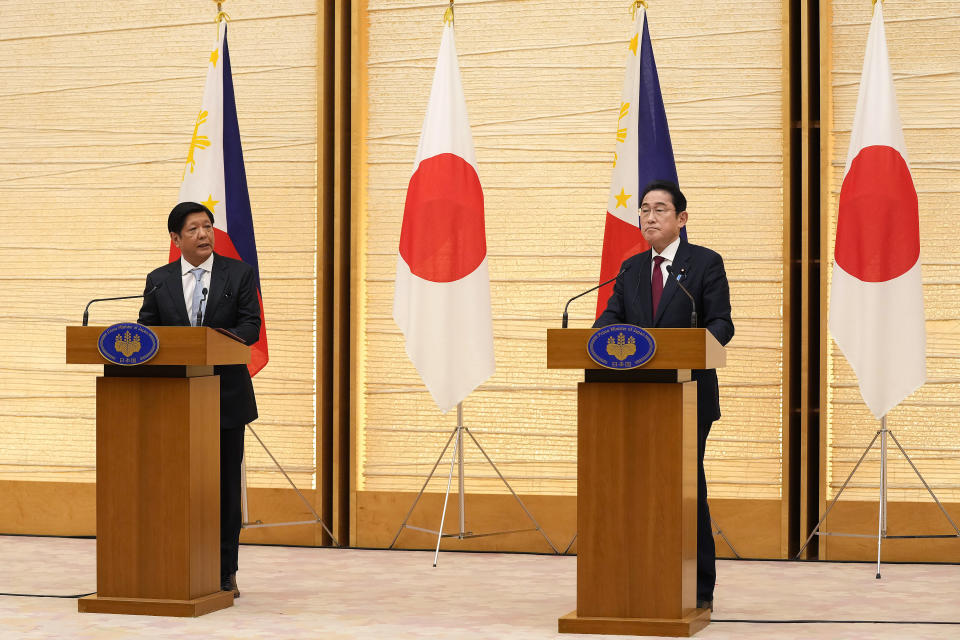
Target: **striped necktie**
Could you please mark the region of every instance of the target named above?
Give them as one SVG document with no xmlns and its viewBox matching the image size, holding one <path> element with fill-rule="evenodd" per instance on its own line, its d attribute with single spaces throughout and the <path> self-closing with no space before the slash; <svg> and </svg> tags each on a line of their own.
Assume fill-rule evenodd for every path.
<svg viewBox="0 0 960 640">
<path fill-rule="evenodd" d="M 195 285 L 194 289 L 190 315 L 190 322 L 192 326 L 197 326 L 197 322 L 198 316 L 201 311 L 201 304 L 203 297 L 202 290 L 203 286 L 202 282 L 202 278 L 205 272 L 204 269 L 198 267 L 191 269 L 189 273 L 193 274 L 195 278 Z"/>
<path fill-rule="evenodd" d="M 661 266 L 665 259 L 663 256 L 657 256 L 653 258 L 654 265 L 651 284 L 652 302 L 652 306 L 654 318 L 656 317 L 657 310 L 664 286 L 663 277 Z"/>
</svg>

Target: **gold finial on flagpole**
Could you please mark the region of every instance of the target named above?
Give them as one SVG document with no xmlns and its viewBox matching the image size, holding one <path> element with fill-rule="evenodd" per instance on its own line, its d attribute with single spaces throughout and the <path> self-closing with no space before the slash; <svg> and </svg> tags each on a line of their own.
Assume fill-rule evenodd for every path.
<svg viewBox="0 0 960 640">
<path fill-rule="evenodd" d="M 632 19 L 636 19 L 636 14 L 639 8 L 648 9 L 648 4 L 647 0 L 634 0 L 631 4 L 631 11 Z"/>
<path fill-rule="evenodd" d="M 443 18 L 443 24 L 454 24 L 454 0 L 450 0 L 448 8 L 445 11 Z"/>
<path fill-rule="evenodd" d="M 225 0 L 215 0 L 217 7 L 217 13 L 215 21 L 219 26 L 219 23 L 225 20 L 229 22 L 230 18 L 228 14 L 222 10 L 222 5 Z"/>
</svg>

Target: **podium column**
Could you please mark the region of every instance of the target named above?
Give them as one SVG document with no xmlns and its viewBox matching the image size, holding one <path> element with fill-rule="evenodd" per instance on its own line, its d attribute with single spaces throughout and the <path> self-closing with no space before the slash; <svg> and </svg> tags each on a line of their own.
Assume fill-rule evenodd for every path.
<svg viewBox="0 0 960 640">
<path fill-rule="evenodd" d="M 612 634 L 687 637 L 710 624 L 710 610 L 696 608 L 697 552 L 697 385 L 691 379 L 691 370 L 721 367 L 725 361 L 724 349 L 704 329 L 649 329 L 658 348 L 647 364 L 627 370 L 604 368 L 589 358 L 586 347 L 594 329 L 552 329 L 548 331 L 548 368 L 585 370 L 585 381 L 578 385 L 577 609 L 557 620 L 560 633 Z"/>
<path fill-rule="evenodd" d="M 160 347 L 150 362 L 129 366 L 110 364 L 98 351 L 98 341 L 104 327 L 67 327 L 67 363 L 104 365 L 104 375 L 96 379 L 97 549 L 97 594 L 79 599 L 79 612 L 195 617 L 233 605 L 233 593 L 220 591 L 220 378 L 213 374 L 215 364 L 241 364 L 249 361 L 249 348 L 205 327 L 155 327 Z"/>
</svg>

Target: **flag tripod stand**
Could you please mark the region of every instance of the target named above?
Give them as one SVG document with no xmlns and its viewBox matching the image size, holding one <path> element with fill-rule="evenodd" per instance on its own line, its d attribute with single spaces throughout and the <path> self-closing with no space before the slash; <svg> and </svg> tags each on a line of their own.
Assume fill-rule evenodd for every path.
<svg viewBox="0 0 960 640">
<path fill-rule="evenodd" d="M 443 538 L 467 539 L 533 531 L 537 531 L 546 541 L 556 554 L 558 550 L 480 444 L 469 428 L 463 424 L 463 411 L 462 402 L 457 404 L 457 425 L 449 437 L 398 530 L 388 549 L 392 549 L 405 528 L 438 535 L 434 558 L 433 567 L 437 566 L 440 543 Z M 468 435 L 533 524 L 533 528 L 500 531 L 484 533 L 476 533 L 465 530 L 464 442 L 464 432 Z M 444 502 L 439 529 L 435 530 L 409 525 L 408 521 L 452 441 L 453 445 Z M 443 533 L 448 500 L 455 468 L 457 467 L 459 508 L 459 530 L 455 533 Z"/>
<path fill-rule="evenodd" d="M 712 515 L 710 517 L 712 532 L 714 536 L 718 536 L 721 538 L 731 551 L 736 559 L 742 559 L 742 558 L 720 527 L 718 523 L 714 519 Z"/>
<path fill-rule="evenodd" d="M 819 531 L 830 511 L 837 503 L 844 490 L 867 455 L 879 439 L 881 464 L 880 469 L 880 488 L 877 545 L 877 567 L 876 578 L 880 579 L 881 544 L 883 539 L 919 539 L 952 538 L 960 537 L 960 530 L 954 522 L 892 431 L 888 430 L 886 424 L 886 415 L 881 420 L 881 426 L 842 485 L 840 490 L 834 498 L 794 559 L 799 559 L 803 552 L 815 535 L 820 536 L 864 537 L 872 538 L 874 534 L 861 534 L 826 532 Z M 887 436 L 892 439 L 898 448 L 954 530 L 954 534 L 892 535 L 887 534 Z"/>
<path fill-rule="evenodd" d="M 247 489 L 245 455 L 241 462 L 241 491 L 242 529 L 247 529 L 314 524 L 319 524 L 330 537 L 335 547 L 341 546 L 331 530 L 316 511 L 311 503 L 306 499 L 282 466 L 253 428 L 249 424 L 245 426 L 251 432 L 294 490 L 299 498 L 313 515 L 315 519 L 302 521 L 273 523 L 263 523 L 260 519 L 250 523 L 248 511 Z"/>
</svg>

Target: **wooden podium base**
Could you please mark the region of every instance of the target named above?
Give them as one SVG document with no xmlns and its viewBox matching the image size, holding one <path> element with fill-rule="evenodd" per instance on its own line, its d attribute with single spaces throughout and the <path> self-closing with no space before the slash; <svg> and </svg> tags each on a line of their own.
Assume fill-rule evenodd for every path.
<svg viewBox="0 0 960 640">
<path fill-rule="evenodd" d="M 708 625 L 710 621 L 710 611 L 706 609 L 695 609 L 685 617 L 678 619 L 633 618 L 579 617 L 576 610 L 558 619 L 558 632 L 563 633 L 652 636 L 690 637 Z"/>
<path fill-rule="evenodd" d="M 78 599 L 78 611 L 82 613 L 100 613 L 181 617 L 198 617 L 215 611 L 233 606 L 234 596 L 233 591 L 218 591 L 209 595 L 190 600 L 172 600 L 140 598 L 99 597 L 95 594 Z"/>
</svg>

